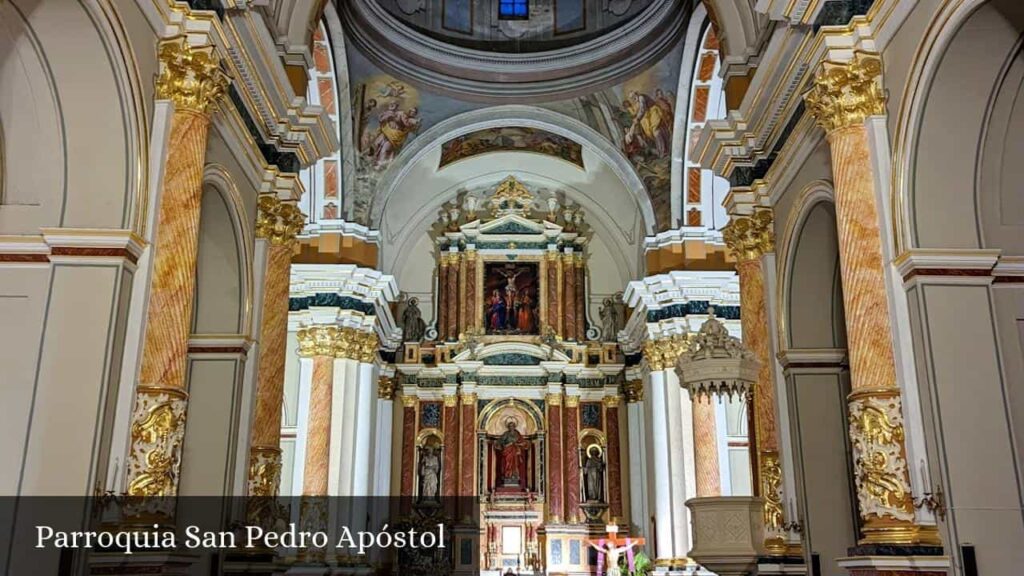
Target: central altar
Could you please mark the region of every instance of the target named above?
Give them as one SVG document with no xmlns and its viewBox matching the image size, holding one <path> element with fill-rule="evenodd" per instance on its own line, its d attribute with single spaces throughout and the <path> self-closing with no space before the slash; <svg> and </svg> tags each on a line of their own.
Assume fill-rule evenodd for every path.
<svg viewBox="0 0 1024 576">
<path fill-rule="evenodd" d="M 587 256 L 588 228 L 579 209 L 553 197 L 542 205 L 522 183 L 511 177 L 501 182 L 485 202 L 467 201 L 460 207 L 446 206 L 436 226 L 437 272 L 434 325 L 418 330 L 426 339 L 405 342 L 396 363 L 395 387 L 402 401 L 400 494 L 412 496 L 410 506 L 431 506 L 431 501 L 460 495 L 480 504 L 472 510 L 451 510 L 455 517 L 479 527 L 478 534 L 459 536 L 455 546 L 455 569 L 478 562 L 483 571 L 530 573 L 593 574 L 597 557 L 586 544 L 626 517 L 629 477 L 623 471 L 621 444 L 625 441 L 625 414 L 619 410 L 624 388 L 624 362 L 616 343 L 596 340 L 599 331 L 588 321 Z M 489 207 L 484 215 L 476 214 L 477 203 Z"/>
</svg>

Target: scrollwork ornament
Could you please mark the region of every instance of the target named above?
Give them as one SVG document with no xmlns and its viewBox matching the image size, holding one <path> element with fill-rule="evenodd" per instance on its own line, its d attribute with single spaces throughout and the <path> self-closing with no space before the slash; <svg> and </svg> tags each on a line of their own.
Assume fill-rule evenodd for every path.
<svg viewBox="0 0 1024 576">
<path fill-rule="evenodd" d="M 852 442 L 856 484 L 861 515 L 867 523 L 873 518 L 912 522 L 914 517 L 909 476 L 904 450 L 904 431 L 899 390 L 880 391 L 856 392 L 851 395 L 849 406 L 850 438 Z"/>
<path fill-rule="evenodd" d="M 250 464 L 248 488 L 249 495 L 255 497 L 272 497 L 277 495 L 280 481 L 281 465 L 281 455 L 279 449 L 252 449 L 250 456 Z"/>
<path fill-rule="evenodd" d="M 185 414 L 187 402 L 183 392 L 141 389 L 138 395 L 131 425 L 131 449 L 128 462 L 128 478 L 127 495 L 139 497 L 176 497 L 179 477 L 181 447 L 184 435 Z"/>
<path fill-rule="evenodd" d="M 764 520 L 766 536 L 766 547 L 770 553 L 785 553 L 784 523 L 785 524 L 782 502 L 781 486 L 782 482 L 782 470 L 777 452 L 766 451 L 761 453 L 759 459 L 760 467 L 761 495 L 764 500 Z"/>
<path fill-rule="evenodd" d="M 226 91 L 228 84 L 227 77 L 220 68 L 218 58 L 212 45 L 192 47 L 183 35 L 160 42 L 158 50 L 160 69 L 156 82 L 156 99 L 173 101 L 177 108 L 188 110 L 202 114 L 208 114 L 215 103 Z"/>
<path fill-rule="evenodd" d="M 292 243 L 305 224 L 305 216 L 294 204 L 282 201 L 272 194 L 259 195 L 258 204 L 258 216 L 256 226 L 256 237 L 267 239 L 275 246 L 286 246 Z"/>
<path fill-rule="evenodd" d="M 297 332 L 299 348 L 299 355 L 302 357 L 325 356 L 334 356 L 337 345 L 340 339 L 340 329 L 335 326 L 310 326 L 301 329 Z"/>
<path fill-rule="evenodd" d="M 885 114 L 886 97 L 881 83 L 882 63 L 880 58 L 877 54 L 858 51 L 850 62 L 844 63 L 829 61 L 823 62 L 814 79 L 812 88 L 805 94 L 804 98 L 808 108 L 825 131 L 829 133 L 846 127 L 862 125 L 867 117 Z"/>
</svg>

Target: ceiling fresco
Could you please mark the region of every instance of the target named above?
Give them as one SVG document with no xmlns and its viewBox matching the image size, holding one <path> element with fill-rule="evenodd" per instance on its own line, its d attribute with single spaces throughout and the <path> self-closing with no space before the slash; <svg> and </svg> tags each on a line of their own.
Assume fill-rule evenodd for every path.
<svg viewBox="0 0 1024 576">
<path fill-rule="evenodd" d="M 656 226 L 659 231 L 672 227 L 670 191 L 673 130 L 682 47 L 678 47 L 662 59 L 619 84 L 579 97 L 537 105 L 566 115 L 588 125 L 619 148 L 629 160 L 644 183 L 655 210 Z M 373 199 L 382 174 L 410 143 L 432 126 L 460 113 L 487 107 L 479 102 L 465 101 L 412 84 L 383 71 L 357 49 L 349 47 L 347 52 L 352 101 L 353 141 L 357 149 L 356 176 L 349 217 L 360 224 L 367 224 Z M 444 143 L 439 169 L 455 161 L 488 152 L 503 151 L 537 152 L 562 159 L 583 167 L 582 145 L 570 139 L 543 131 L 511 126 L 480 131 Z"/>
</svg>

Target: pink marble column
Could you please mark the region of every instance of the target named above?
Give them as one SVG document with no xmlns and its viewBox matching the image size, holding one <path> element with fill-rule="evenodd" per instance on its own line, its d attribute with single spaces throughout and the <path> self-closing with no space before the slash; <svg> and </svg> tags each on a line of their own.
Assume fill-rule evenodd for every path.
<svg viewBox="0 0 1024 576">
<path fill-rule="evenodd" d="M 547 464 L 548 478 L 548 523 L 557 524 L 562 523 L 563 517 L 564 487 L 563 480 L 563 460 L 562 397 L 561 393 L 550 393 L 546 396 L 548 424 L 548 460 Z"/>
<path fill-rule="evenodd" d="M 566 396 L 564 413 L 565 417 L 565 476 L 566 522 L 575 523 L 580 522 L 580 475 L 578 434 L 579 430 L 579 396 Z"/>
</svg>

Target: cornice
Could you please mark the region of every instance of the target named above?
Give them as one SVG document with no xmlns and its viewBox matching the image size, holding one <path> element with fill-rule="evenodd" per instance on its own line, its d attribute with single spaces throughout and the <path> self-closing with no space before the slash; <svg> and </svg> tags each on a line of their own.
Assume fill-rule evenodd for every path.
<svg viewBox="0 0 1024 576">
<path fill-rule="evenodd" d="M 281 53 L 262 12 L 247 2 L 235 2 L 227 9 L 216 11 L 194 10 L 180 0 L 153 0 L 140 3 L 148 19 L 161 39 L 184 35 L 191 46 L 213 45 L 233 83 L 235 89 L 230 100 L 234 102 L 236 97 L 251 115 L 262 142 L 257 142 L 257 147 L 268 145 L 283 154 L 294 154 L 301 166 L 307 166 L 339 147 L 333 122 L 322 107 L 308 104 L 304 96 L 295 94 L 285 71 Z M 269 164 L 276 160 L 263 154 Z M 221 106 L 230 107 L 226 100 Z"/>
<path fill-rule="evenodd" d="M 708 121 L 695 148 L 695 154 L 701 165 L 732 181 L 734 186 L 749 187 L 759 179 L 770 181 L 773 168 L 779 158 L 798 153 L 787 160 L 800 165 L 799 153 L 809 153 L 814 147 L 794 148 L 790 143 L 796 133 L 807 130 L 821 132 L 812 126 L 808 127 L 802 96 L 817 67 L 822 61 L 847 62 L 858 52 L 882 52 L 915 3 L 892 0 L 876 0 L 866 16 L 854 16 L 847 25 L 811 27 L 804 24 L 816 21 L 824 0 L 813 0 L 804 7 L 799 23 L 791 18 L 780 18 L 777 2 L 769 2 L 761 6 L 772 18 L 781 20 L 767 43 L 758 68 L 739 108 L 730 112 L 726 118 Z M 738 184 L 732 174 L 741 166 L 755 177 Z M 776 176 L 774 190 L 780 189 L 783 178 Z M 787 9 L 796 8 L 798 3 L 786 3 Z M 794 18 L 801 12 L 789 12 Z"/>
<path fill-rule="evenodd" d="M 615 31 L 589 41 L 561 49 L 521 54 L 489 52 L 451 45 L 416 31 L 390 14 L 374 0 L 341 2 L 338 7 L 348 37 L 364 54 L 395 75 L 465 99 L 495 101 L 562 99 L 569 96 L 593 92 L 597 88 L 611 85 L 653 62 L 676 44 L 684 32 L 691 12 L 685 0 L 666 0 L 652 3 L 646 10 Z"/>
</svg>

